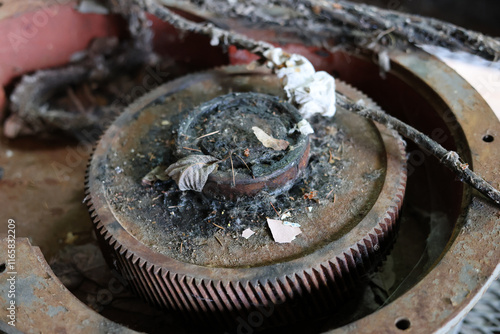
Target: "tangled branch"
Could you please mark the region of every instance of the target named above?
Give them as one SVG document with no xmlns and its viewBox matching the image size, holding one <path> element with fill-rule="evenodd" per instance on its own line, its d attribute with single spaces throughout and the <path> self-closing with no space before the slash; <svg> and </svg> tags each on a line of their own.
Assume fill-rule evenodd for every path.
<svg viewBox="0 0 500 334">
<path fill-rule="evenodd" d="M 411 140 L 423 149 L 428 151 L 439 159 L 445 166 L 451 170 L 464 182 L 468 184 L 500 205 L 500 192 L 488 183 L 481 177 L 468 168 L 467 164 L 461 163 L 462 160 L 456 152 L 447 150 L 427 136 L 414 128 L 378 109 L 369 109 L 352 102 L 348 98 L 338 92 L 336 95 L 338 105 L 348 110 L 356 113 L 364 117 L 380 123 L 394 129 L 403 136 Z M 232 44 L 262 56 L 264 51 L 270 50 L 274 47 L 270 44 L 253 40 L 239 34 L 235 34 L 225 30 L 217 28 L 212 25 L 202 25 L 183 18 L 160 5 L 154 0 L 144 0 L 143 4 L 143 8 L 158 17 L 170 23 L 179 29 L 200 33 L 210 36 L 212 40 L 216 39 L 222 44 Z M 381 18 L 371 17 L 380 24 L 384 23 Z"/>
<path fill-rule="evenodd" d="M 252 0 L 243 2 L 224 0 L 187 0 L 183 1 L 157 0 L 166 4 L 182 8 L 187 7 L 202 14 L 206 13 L 215 19 L 227 17 L 249 22 L 255 26 L 272 28 L 277 26 L 286 27 L 286 30 L 302 37 L 305 42 L 317 45 L 333 40 L 334 47 L 355 48 L 366 48 L 377 52 L 392 45 L 404 49 L 411 45 L 422 45 L 427 44 L 445 47 L 454 51 L 463 51 L 475 54 L 487 60 L 498 61 L 500 54 L 500 39 L 488 36 L 478 32 L 469 30 L 437 19 L 390 10 L 380 8 L 373 6 L 345 1 L 299 0 L 278 0 L 268 1 Z"/>
</svg>

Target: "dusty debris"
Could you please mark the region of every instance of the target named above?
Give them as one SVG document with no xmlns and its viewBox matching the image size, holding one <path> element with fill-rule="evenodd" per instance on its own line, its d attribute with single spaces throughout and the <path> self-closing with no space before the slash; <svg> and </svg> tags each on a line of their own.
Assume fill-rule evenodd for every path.
<svg viewBox="0 0 500 334">
<path fill-rule="evenodd" d="M 245 239 L 249 239 L 251 236 L 255 234 L 255 232 L 249 228 L 248 228 L 243 231 L 241 236 L 245 238 Z"/>
<path fill-rule="evenodd" d="M 297 235 L 301 234 L 302 232 L 298 224 L 287 222 L 285 223 L 284 221 L 272 219 L 267 218 L 267 222 L 272 234 L 274 241 L 281 243 L 289 243 L 295 239 Z"/>
<path fill-rule="evenodd" d="M 276 139 L 269 135 L 260 128 L 255 126 L 252 129 L 254 133 L 257 138 L 265 147 L 270 148 L 277 151 L 282 151 L 287 149 L 289 145 L 289 142 L 285 140 L 280 139 Z"/>
<path fill-rule="evenodd" d="M 336 160 L 337 161 L 342 159 L 334 155 L 333 154 L 331 150 L 329 150 L 329 158 L 328 162 L 331 164 L 334 164 Z"/>
<path fill-rule="evenodd" d="M 339 130 L 335 137 L 328 135 L 322 127 L 324 118 L 318 115 L 310 121 L 317 135 L 311 139 L 311 160 L 304 173 L 304 181 L 281 193 L 262 192 L 255 198 L 241 198 L 236 201 L 221 201 L 210 200 L 208 205 L 204 194 L 193 191 L 180 191 L 174 180 L 158 181 L 146 187 L 134 183 L 133 192 L 125 185 L 117 184 L 116 193 L 123 192 L 124 196 L 113 199 L 113 203 L 123 211 L 138 219 L 144 211 L 151 212 L 151 219 L 157 221 L 157 224 L 148 224 L 148 229 L 154 235 L 161 235 L 156 230 L 169 231 L 170 235 L 161 239 L 161 244 L 176 243 L 177 247 L 176 251 L 168 249 L 169 246 L 162 246 L 160 251 L 187 262 L 200 263 L 208 263 L 211 258 L 201 245 L 195 243 L 187 245 L 183 232 L 193 240 L 199 236 L 213 241 L 213 245 L 218 249 L 219 245 L 213 235 L 224 226 L 224 236 L 217 234 L 226 249 L 234 253 L 237 248 L 231 241 L 233 237 L 243 241 L 241 234 L 246 228 L 250 228 L 257 233 L 249 239 L 253 247 L 265 241 L 280 248 L 281 244 L 275 242 L 271 233 L 267 232 L 266 217 L 301 224 L 304 229 L 303 219 L 309 219 L 307 207 L 314 207 L 312 214 L 316 213 L 317 207 L 324 204 L 303 198 L 304 194 L 316 189 L 318 198 L 324 199 L 331 189 L 343 189 L 342 171 L 350 162 L 351 156 L 347 155 L 334 166 L 328 164 L 328 149 L 336 152 L 345 138 L 344 130 Z M 134 147 L 133 157 L 139 154 L 144 157 L 131 162 L 130 169 L 139 180 L 158 164 L 156 159 L 150 164 L 145 162 L 153 144 L 160 143 L 163 150 L 155 152 L 156 157 L 167 157 L 160 160 L 167 166 L 175 163 L 178 157 L 168 153 L 163 144 L 176 134 L 167 131 L 157 122 L 153 125 L 161 137 L 153 136 L 144 146 L 144 151 Z M 135 193 L 144 201 L 131 206 L 139 205 L 142 210 L 128 208 L 127 197 L 131 197 Z M 233 163 L 240 165 L 235 170 L 238 174 L 248 170 L 240 159 L 233 156 Z M 213 132 L 217 129 L 202 129 L 198 132 L 190 134 L 190 138 L 196 138 L 202 135 Z M 216 173 L 224 171 L 229 181 L 232 177 L 230 166 L 223 169 L 220 162 Z M 277 152 L 269 148 L 264 148 L 251 132 L 249 135 L 261 148 L 271 152 Z M 249 146 L 242 145 L 241 156 L 246 162 L 252 160 L 244 157 L 244 150 Z M 232 261 L 229 256 L 223 258 L 220 253 L 217 261 Z M 180 241 L 184 241 L 182 254 L 178 252 Z M 228 155 L 216 158 L 223 159 L 229 164 L 230 160 Z M 333 119 L 332 125 L 339 127 L 339 119 Z M 339 117 L 345 114 L 344 110 L 339 110 Z M 111 167 L 120 164 L 111 162 Z M 259 222 L 266 224 L 259 227 Z M 196 255 L 191 257 L 195 249 Z M 345 142 L 349 148 L 350 142 Z"/>
<path fill-rule="evenodd" d="M 325 130 L 328 135 L 334 136 L 338 133 L 338 129 L 334 126 L 327 126 L 329 125 L 325 126 Z"/>
<path fill-rule="evenodd" d="M 309 192 L 304 194 L 303 197 L 305 199 L 313 200 L 316 199 L 317 195 L 317 191 L 315 190 L 313 190 Z"/>
</svg>

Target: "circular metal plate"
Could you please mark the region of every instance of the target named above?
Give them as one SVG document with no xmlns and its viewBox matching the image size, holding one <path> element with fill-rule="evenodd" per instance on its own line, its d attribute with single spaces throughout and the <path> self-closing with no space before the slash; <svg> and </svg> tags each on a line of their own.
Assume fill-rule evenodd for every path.
<svg viewBox="0 0 500 334">
<path fill-rule="evenodd" d="M 151 160 L 160 157 L 156 164 L 161 163 L 170 156 L 168 135 L 181 109 L 189 109 L 228 91 L 253 91 L 282 96 L 282 92 L 276 77 L 266 72 L 250 72 L 240 67 L 212 71 L 179 79 L 161 87 L 133 105 L 110 126 L 97 146 L 88 170 L 87 192 L 90 197 L 90 208 L 97 232 L 112 265 L 130 278 L 138 293 L 151 302 L 160 306 L 186 311 L 206 320 L 221 316 L 231 323 L 235 319 L 230 313 L 247 312 L 259 305 L 285 305 L 284 310 L 295 300 L 306 294 L 313 304 L 302 307 L 303 314 L 324 312 L 331 305 L 344 298 L 360 276 L 376 264 L 394 236 L 396 219 L 402 202 L 406 180 L 406 170 L 404 144 L 398 136 L 383 127 L 341 110 L 330 125 L 345 130 L 342 157 L 348 163 L 338 170 L 338 177 L 344 184 L 332 200 L 326 194 L 297 215 L 295 221 L 301 225 L 303 232 L 293 243 L 279 244 L 273 241 L 264 221 L 256 222 L 257 235 L 249 240 L 238 238 L 227 225 L 227 233 L 211 238 L 199 232 L 200 246 L 186 257 L 182 242 L 179 248 L 170 238 L 173 234 L 180 238 L 187 231 L 166 229 L 169 217 L 181 213 L 147 199 L 155 194 L 142 191 L 143 197 L 126 198 L 131 188 L 140 193 L 140 178 L 153 167 Z M 338 89 L 355 100 L 366 97 L 344 84 L 338 82 Z M 200 220 L 196 226 L 208 223 Z"/>
</svg>

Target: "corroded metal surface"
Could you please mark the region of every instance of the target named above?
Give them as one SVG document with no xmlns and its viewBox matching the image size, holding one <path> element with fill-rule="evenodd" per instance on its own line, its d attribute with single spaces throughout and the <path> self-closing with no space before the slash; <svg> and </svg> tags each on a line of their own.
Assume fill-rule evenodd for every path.
<svg viewBox="0 0 500 334">
<path fill-rule="evenodd" d="M 436 331 L 444 332 L 459 320 L 475 302 L 497 274 L 500 259 L 498 222 L 500 218 L 500 210 L 489 202 L 466 189 L 464 200 L 456 207 L 456 196 L 461 197 L 463 189 L 445 180 L 442 185 L 448 195 L 442 199 L 451 211 L 457 211 L 459 218 L 450 220 L 454 232 L 440 258 L 422 279 L 396 300 L 384 306 L 376 312 L 335 331 L 339 333 L 355 332 L 360 333 L 401 333 L 396 324 L 405 319 L 410 326 L 409 332 L 429 333 Z M 445 141 L 446 147 L 452 149 L 457 145 L 470 164 L 496 186 L 500 186 L 499 170 L 500 160 L 499 140 L 500 126 L 490 109 L 476 92 L 452 70 L 434 58 L 414 50 L 407 54 L 391 53 L 393 73 L 409 84 L 409 89 L 418 88 L 418 94 L 425 96 L 435 109 L 420 113 L 412 109 L 412 118 L 394 108 L 390 109 L 385 106 L 396 106 L 400 95 L 399 82 L 378 81 L 378 69 L 368 58 L 361 61 L 357 58 L 343 53 L 326 54 L 322 48 L 301 46 L 307 41 L 287 34 L 287 41 L 297 44 L 285 46 L 290 51 L 298 51 L 312 60 L 316 68 L 333 71 L 343 79 L 353 84 L 372 96 L 392 114 L 408 121 L 419 129 L 427 127 L 429 136 L 436 123 L 452 129 L 452 137 Z M 49 246 L 56 244 L 50 239 L 56 230 L 59 234 L 62 227 L 74 231 L 69 222 L 77 222 L 83 227 L 82 214 L 76 210 L 71 211 L 64 223 L 44 213 L 52 209 L 52 197 L 47 207 L 39 200 L 48 194 L 58 194 L 76 207 L 81 200 L 78 190 L 61 193 L 60 189 L 77 188 L 80 179 L 78 174 L 83 172 L 79 165 L 75 174 L 69 174 L 72 182 L 49 189 L 37 178 L 32 182 L 11 182 L 20 170 L 34 176 L 27 158 L 25 164 L 19 165 L 17 152 L 27 155 L 44 155 L 44 151 L 38 148 L 33 152 L 34 139 L 24 145 L 2 141 L 1 165 L 5 168 L 2 190 L 5 220 L 14 212 L 19 217 L 27 211 L 33 216 L 43 213 L 43 219 L 30 220 L 28 216 L 19 220 L 26 225 L 19 234 L 31 236 L 47 246 L 46 250 L 53 252 Z M 276 33 L 240 26 L 235 22 L 221 20 L 223 24 L 254 37 L 272 40 Z M 41 157 L 32 166 L 37 166 L 40 177 L 56 177 L 50 167 L 40 170 L 46 161 L 46 157 Z M 69 154 L 57 144 L 47 158 L 60 151 L 56 159 L 66 167 L 65 157 Z M 34 326 L 42 331 L 57 323 L 45 318 L 37 320 Z M 489 144 L 483 141 L 485 133 L 494 136 L 495 140 Z M 163 38 L 160 44 L 172 37 L 168 34 L 158 34 Z M 2 10 L 10 3 L 22 3 L 18 0 L 5 2 Z M 46 54 L 37 53 L 40 59 L 48 59 Z M 50 20 L 57 25 L 59 15 Z M 14 152 L 13 158 L 5 154 L 10 150 Z M 64 207 L 54 201 L 54 208 Z M 78 45 L 79 50 L 85 47 L 83 43 Z M 437 117 L 428 117 L 437 112 Z M 65 230 L 58 238 L 65 236 Z"/>
<path fill-rule="evenodd" d="M 32 247 L 27 238 L 17 238 L 16 243 L 15 274 L 11 274 L 5 266 L 0 273 L 0 304 L 5 307 L 10 304 L 9 294 L 10 284 L 7 280 L 11 275 L 15 275 L 16 327 L 1 327 L 8 332 L 19 333 L 38 333 L 42 332 L 53 333 L 138 333 L 115 323 L 98 314 L 71 294 L 54 274 L 38 247 Z M 0 257 L 3 261 L 7 259 L 8 247 L 7 237 L 3 235 L 0 239 Z M 10 321 L 7 317 L 7 312 L 1 311 L 0 320 L 6 323 Z"/>
<path fill-rule="evenodd" d="M 379 333 L 401 333 L 398 325 L 407 324 L 412 332 L 429 332 L 446 333 L 462 319 L 500 273 L 500 208 L 466 186 L 459 215 L 447 250 L 436 264 L 420 282 L 400 297 L 380 310 L 349 325 L 333 331 L 337 333 L 358 332 L 372 332 L 375 327 Z M 486 103 L 475 90 L 471 89 L 468 83 L 457 74 L 432 56 L 424 53 L 414 53 L 410 54 L 394 52 L 390 55 L 393 62 L 393 71 L 419 93 L 428 97 L 433 106 L 440 111 L 440 115 L 458 143 L 458 151 L 476 171 L 495 186 L 500 186 L 500 156 L 499 141 L 487 142 L 482 139 L 487 132 L 496 138 L 500 137 L 500 123 Z"/>
<path fill-rule="evenodd" d="M 296 126 L 302 119 L 296 108 L 289 104 L 281 102 L 278 98 L 264 94 L 248 93 L 231 93 L 211 100 L 195 108 L 186 115 L 177 131 L 176 150 L 178 156 L 183 157 L 192 152 L 186 151 L 186 147 L 206 150 L 205 154 L 209 154 L 221 159 L 227 159 L 228 154 L 235 159 L 243 159 L 240 155 L 229 152 L 224 146 L 231 145 L 235 147 L 234 138 L 227 138 L 223 143 L 221 138 L 217 136 L 217 146 L 225 148 L 224 153 L 213 152 L 213 145 L 207 144 L 203 141 L 215 142 L 215 140 L 208 138 L 201 142 L 196 138 L 203 134 L 195 134 L 195 129 L 203 125 L 203 121 L 215 115 L 225 117 L 229 120 L 240 119 L 236 124 L 227 124 L 223 122 L 217 126 L 217 132 L 225 132 L 227 127 L 240 128 L 239 146 L 243 141 L 247 146 L 247 152 L 259 151 L 258 147 L 263 147 L 260 142 L 256 142 L 257 147 L 250 147 L 248 139 L 243 136 L 241 128 L 249 127 L 258 123 L 265 127 L 268 133 L 274 133 L 273 125 L 286 133 L 293 133 Z M 290 138 L 290 150 L 276 161 L 266 161 L 266 169 L 252 170 L 248 173 L 237 173 L 233 180 L 232 175 L 219 169 L 210 174 L 202 192 L 212 197 L 233 200 L 239 197 L 246 196 L 253 196 L 264 189 L 274 191 L 291 183 L 298 178 L 308 162 L 310 149 L 309 135 L 300 134 L 297 138 Z M 285 128 L 283 123 L 286 119 L 289 124 L 289 129 Z M 206 133 L 214 133 L 214 126 Z M 250 120 L 245 120 L 239 115 L 244 115 Z"/>
<path fill-rule="evenodd" d="M 455 149 L 474 170 L 496 187 L 500 186 L 500 122 L 483 98 L 461 76 L 435 57 L 417 49 L 412 49 L 405 52 L 394 50 L 388 54 L 391 60 L 391 73 L 404 83 L 375 84 L 365 78 L 377 76 L 376 69 L 370 64 L 371 54 L 367 54 L 359 59 L 340 52 L 322 55 L 322 49 L 316 46 L 303 46 L 308 43 L 302 37 L 286 35 L 290 44 L 285 48 L 290 52 L 297 52 L 311 60 L 317 69 L 336 71 L 338 77 L 361 89 L 383 106 L 388 112 L 424 132 L 448 149 Z M 434 332 L 445 333 L 459 322 L 478 300 L 490 284 L 500 273 L 500 208 L 469 188 L 443 179 L 439 186 L 449 188 L 451 196 L 441 199 L 452 213 L 453 233 L 439 260 L 428 269 L 428 274 L 401 296 L 378 311 L 348 325 L 329 332 L 340 333 L 401 333 L 397 323 L 408 323 L 408 331 L 427 333 Z M 269 34 L 267 30 L 250 29 L 230 19 L 219 19 L 232 29 L 254 38 L 262 38 L 279 43 L 280 37 L 275 30 Z M 415 100 L 399 101 L 400 92 L 413 90 L 408 96 L 418 94 L 426 99 L 427 105 L 419 104 L 411 105 Z M 252 59 L 238 51 L 233 50 L 233 62 L 246 63 Z M 421 161 L 409 160 L 409 173 L 421 165 Z M 483 138 L 488 134 L 495 139 L 487 142 Z M 202 16 L 211 14 L 198 13 Z"/>
<path fill-rule="evenodd" d="M 48 260 L 60 249 L 65 246 L 64 241 L 69 233 L 83 237 L 89 234 L 87 214 L 82 201 L 83 191 L 77 180 L 84 179 L 86 163 L 92 150 L 92 142 L 98 138 L 98 134 L 88 133 L 88 141 L 79 143 L 68 140 L 63 143 L 53 140 L 34 140 L 30 138 L 25 138 L 13 141 L 4 138 L 0 139 L 0 166 L 1 170 L 0 185 L 0 221 L 5 222 L 9 219 L 15 219 L 18 235 L 31 238 L 32 242 L 40 248 Z M 7 224 L 0 224 L 0 233 L 7 233 Z"/>
<path fill-rule="evenodd" d="M 252 261 L 244 266 L 249 268 L 229 268 L 217 265 L 201 266 L 177 260 L 158 251 L 161 241 L 150 247 L 141 231 L 148 223 L 147 211 L 138 220 L 124 215 L 110 204 L 114 196 L 112 187 L 104 181 L 107 177 L 115 179 L 121 184 L 133 183 L 137 176 L 127 176 L 132 170 L 125 166 L 119 177 L 111 171 L 132 161 L 119 156 L 140 150 L 133 142 L 142 143 L 151 130 L 148 124 L 154 124 L 168 115 L 164 105 L 153 105 L 143 109 L 152 102 L 165 101 L 166 97 L 177 103 L 187 102 L 175 94 L 185 90 L 193 104 L 200 98 L 197 92 L 203 91 L 201 100 L 209 98 L 212 91 L 222 94 L 220 87 L 229 87 L 234 90 L 258 87 L 266 92 L 266 84 L 274 90 L 280 88 L 276 78 L 262 73 L 258 76 L 241 68 L 230 68 L 182 78 L 167 84 L 136 103 L 111 125 L 97 146 L 89 167 L 87 183 L 88 206 L 109 263 L 130 279 L 137 292 L 152 304 L 185 312 L 204 322 L 216 320 L 222 323 L 233 324 L 237 315 L 247 314 L 260 306 L 268 307 L 280 304 L 278 311 L 272 318 L 272 323 L 286 323 L 286 313 L 293 312 L 297 318 L 307 317 L 313 312 L 321 315 L 331 306 L 343 300 L 362 275 L 379 262 L 383 253 L 395 235 L 398 212 L 402 204 L 406 181 L 405 151 L 403 142 L 382 126 L 375 127 L 382 144 L 382 165 L 377 167 L 385 170 L 382 184 L 367 212 L 352 213 L 348 208 L 357 199 L 372 195 L 363 193 L 363 187 L 354 187 L 353 192 L 345 196 L 333 211 L 330 205 L 315 215 L 317 221 L 337 222 L 344 213 L 351 217 L 350 226 L 328 242 L 329 230 L 311 225 L 302 244 L 294 243 L 278 248 L 272 241 L 265 248 L 272 249 L 270 265 Z M 370 142 L 356 141 L 352 152 L 370 161 Z M 367 97 L 339 81 L 338 86 L 341 91 L 356 100 Z M 355 132 L 357 119 L 349 119 L 354 116 L 347 113 L 343 124 Z M 359 177 L 363 163 L 350 167 L 354 184 Z M 163 114 L 154 117 L 154 110 L 162 110 Z M 250 252 L 241 259 L 252 258 Z M 310 301 L 306 303 L 296 303 L 302 299 Z M 298 246 L 301 252 L 293 253 Z"/>
</svg>

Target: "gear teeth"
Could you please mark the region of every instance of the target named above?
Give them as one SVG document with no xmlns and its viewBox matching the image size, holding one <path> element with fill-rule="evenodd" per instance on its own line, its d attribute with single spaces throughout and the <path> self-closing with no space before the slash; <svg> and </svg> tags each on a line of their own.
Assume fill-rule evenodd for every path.
<svg viewBox="0 0 500 334">
<path fill-rule="evenodd" d="M 400 171 L 400 183 L 385 216 L 361 239 L 336 256 L 305 269 L 294 273 L 287 272 L 272 278 L 250 280 L 197 278 L 192 276 L 173 272 L 157 263 L 142 257 L 121 243 L 120 238 L 107 229 L 108 222 L 102 222 L 98 212 L 100 208 L 95 206 L 91 190 L 91 174 L 93 157 L 98 144 L 93 147 L 84 182 L 85 186 L 86 204 L 101 247 L 109 264 L 123 275 L 132 290 L 153 305 L 178 312 L 189 320 L 194 320 L 234 328 L 237 317 L 247 319 L 260 307 L 260 314 L 265 316 L 270 312 L 274 316 L 265 318 L 266 325 L 275 326 L 299 319 L 303 319 L 323 313 L 333 305 L 338 305 L 348 297 L 356 287 L 362 276 L 378 264 L 385 250 L 397 232 L 397 220 L 403 201 L 407 179 L 405 158 Z M 401 157 L 405 157 L 405 143 L 398 137 Z M 349 90 L 358 92 L 353 88 L 344 84 Z"/>
</svg>

